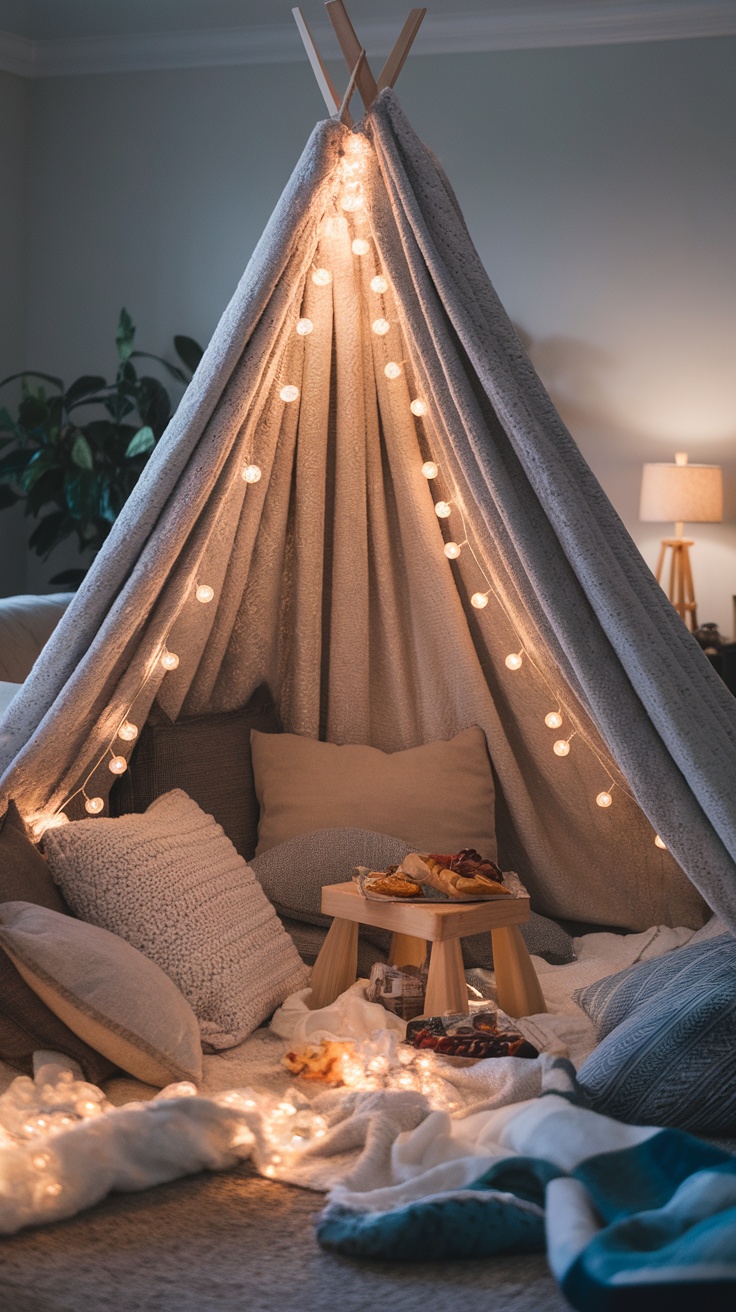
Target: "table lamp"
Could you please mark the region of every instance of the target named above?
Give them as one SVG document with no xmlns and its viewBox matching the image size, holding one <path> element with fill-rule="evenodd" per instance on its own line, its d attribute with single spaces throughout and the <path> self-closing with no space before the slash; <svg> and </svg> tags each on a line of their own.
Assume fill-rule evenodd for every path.
<svg viewBox="0 0 736 1312">
<path fill-rule="evenodd" d="M 669 598 L 685 623 L 694 631 L 697 627 L 696 605 L 689 553 L 693 540 L 684 538 L 684 522 L 722 522 L 723 515 L 722 470 L 718 465 L 688 464 L 687 452 L 675 453 L 675 463 L 645 463 L 643 469 L 639 519 L 644 522 L 674 521 L 674 537 L 663 539 L 656 572 L 657 582 L 661 581 L 667 553 L 671 551 L 669 570 Z"/>
</svg>

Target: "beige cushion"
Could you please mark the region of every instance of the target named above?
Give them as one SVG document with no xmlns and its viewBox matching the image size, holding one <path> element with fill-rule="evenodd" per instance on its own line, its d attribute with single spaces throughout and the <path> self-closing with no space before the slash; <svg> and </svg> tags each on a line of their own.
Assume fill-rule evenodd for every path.
<svg viewBox="0 0 736 1312">
<path fill-rule="evenodd" d="M 25 901 L 0 904 L 0 943 L 29 987 L 78 1036 L 119 1067 L 143 1081 L 160 1087 L 181 1079 L 199 1080 L 203 1069 L 198 1024 L 193 1011 L 173 982 L 158 966 L 113 933 Z"/>
<path fill-rule="evenodd" d="M 306 986 L 308 972 L 255 877 L 218 824 L 181 790 L 174 790 L 155 800 L 143 814 L 77 821 L 46 832 L 44 842 L 49 867 L 76 916 L 118 934 L 167 972 L 191 1005 L 199 1021 L 202 1044 L 211 1049 L 232 1047 L 246 1037 L 292 993 Z"/>
<path fill-rule="evenodd" d="M 419 851 L 450 853 L 469 846 L 495 861 L 496 855 L 493 782 L 484 733 L 474 726 L 452 738 L 389 754 L 368 746 L 330 744 L 290 734 L 268 735 L 252 730 L 252 755 L 256 790 L 260 807 L 258 855 L 297 835 L 330 828 L 358 828 L 399 837 Z"/>
</svg>

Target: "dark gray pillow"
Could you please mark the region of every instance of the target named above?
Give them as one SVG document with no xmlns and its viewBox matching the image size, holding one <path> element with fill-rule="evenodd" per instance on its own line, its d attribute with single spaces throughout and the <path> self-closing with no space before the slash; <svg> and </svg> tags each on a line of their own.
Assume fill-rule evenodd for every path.
<svg viewBox="0 0 736 1312">
<path fill-rule="evenodd" d="M 282 917 L 327 929 L 332 920 L 320 912 L 322 885 L 348 881 L 356 864 L 378 869 L 399 862 L 413 849 L 401 839 L 360 829 L 323 829 L 289 839 L 253 859 L 250 864 L 269 899 Z M 553 964 L 563 964 L 574 959 L 573 945 L 571 937 L 553 921 L 532 912 L 529 923 L 519 927 L 530 952 L 545 958 Z M 479 967 L 493 969 L 491 934 L 479 934 L 462 939 L 463 958 L 466 968 Z M 390 936 L 383 931 L 362 925 L 360 938 L 382 950 L 385 958 Z"/>
<path fill-rule="evenodd" d="M 704 1134 L 729 1135 L 736 1133 L 736 939 L 727 933 L 710 941 L 679 949 L 664 957 L 637 965 L 577 992 L 574 997 L 606 1035 L 578 1072 L 578 1082 L 595 1110 L 629 1123 L 670 1126 Z"/>
<path fill-rule="evenodd" d="M 175 789 L 181 789 L 218 822 L 239 853 L 247 860 L 254 855 L 257 843 L 259 811 L 253 776 L 250 740 L 251 728 L 272 734 L 281 731 L 278 714 L 268 687 L 264 683 L 253 693 L 246 706 L 234 712 L 199 716 L 173 722 L 165 718 L 146 724 L 132 754 L 128 770 L 116 782 L 110 794 L 110 811 L 113 816 L 145 811 L 153 800 Z"/>
<path fill-rule="evenodd" d="M 0 948 L 0 1058 L 27 1075 L 33 1075 L 33 1052 L 40 1049 L 52 1050 L 75 1059 L 81 1066 L 86 1078 L 96 1085 L 116 1070 L 113 1064 L 76 1036 L 45 1004 L 24 981 L 6 953 Z M 23 901 L 61 913 L 68 910 L 53 880 L 45 860 L 29 838 L 15 803 L 11 799 L 5 816 L 0 823 L 0 903 Z"/>
</svg>

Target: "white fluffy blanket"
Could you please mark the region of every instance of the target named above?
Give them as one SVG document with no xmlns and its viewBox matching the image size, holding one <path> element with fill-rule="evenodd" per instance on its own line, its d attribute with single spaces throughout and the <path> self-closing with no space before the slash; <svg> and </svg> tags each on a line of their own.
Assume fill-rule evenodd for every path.
<svg viewBox="0 0 736 1312">
<path fill-rule="evenodd" d="M 290 998 L 275 1016 L 270 1030 L 260 1030 L 237 1049 L 205 1059 L 205 1081 L 198 1097 L 192 1086 L 175 1086 L 151 1098 L 153 1091 L 130 1080 L 112 1081 L 106 1090 L 110 1102 L 89 1086 L 59 1082 L 60 1070 L 46 1066 L 33 1081 L 15 1079 L 0 1099 L 0 1195 L 0 1233 L 12 1233 L 26 1225 L 70 1216 L 115 1190 L 138 1190 L 203 1169 L 225 1169 L 248 1156 L 264 1174 L 318 1190 L 370 1207 L 461 1187 L 512 1146 L 503 1129 L 520 1107 L 544 1092 L 565 1091 L 565 1071 L 557 1056 L 568 1054 L 579 1064 L 595 1044 L 591 1024 L 571 1000 L 572 990 L 641 959 L 661 955 L 696 937 L 691 931 L 657 928 L 635 935 L 593 934 L 577 941 L 578 959 L 570 965 L 554 968 L 535 958 L 550 1013 L 525 1019 L 519 1026 L 542 1051 L 536 1060 L 508 1058 L 464 1064 L 401 1047 L 404 1024 L 364 998 L 359 983 L 328 1008 L 310 1013 L 302 993 Z M 323 1037 L 353 1040 L 358 1056 L 354 1087 L 326 1090 L 294 1080 L 280 1063 L 288 1046 Z M 57 1118 L 93 1101 L 95 1112 L 47 1139 L 41 1129 L 28 1139 L 21 1128 L 54 1108 Z"/>
</svg>

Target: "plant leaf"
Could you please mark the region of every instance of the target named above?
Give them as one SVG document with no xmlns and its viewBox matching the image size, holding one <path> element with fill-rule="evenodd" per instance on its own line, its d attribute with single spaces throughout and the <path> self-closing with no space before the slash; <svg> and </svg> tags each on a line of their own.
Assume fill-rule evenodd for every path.
<svg viewBox="0 0 736 1312">
<path fill-rule="evenodd" d="M 9 453 L 0 459 L 0 481 L 11 480 L 16 480 L 21 478 L 34 452 L 27 450 L 16 450 Z"/>
<path fill-rule="evenodd" d="M 25 379 L 33 377 L 42 379 L 53 384 L 54 386 L 63 391 L 64 385 L 60 379 L 42 372 L 36 371 L 24 371 L 7 377 L 0 382 L 0 388 L 8 383 L 21 379 Z"/>
<path fill-rule="evenodd" d="M 0 431 L 13 433 L 16 437 L 20 438 L 22 433 L 9 411 L 5 408 L 0 408 Z"/>
<path fill-rule="evenodd" d="M 57 451 L 53 448 L 45 447 L 34 452 L 27 461 L 26 467 L 20 479 L 22 490 L 28 495 L 41 478 L 52 468 L 61 468 Z"/>
<path fill-rule="evenodd" d="M 71 457 L 73 462 L 79 469 L 91 471 L 94 465 L 92 450 L 88 441 L 84 434 L 80 431 L 75 439 L 71 452 Z"/>
<path fill-rule="evenodd" d="M 204 353 L 203 349 L 193 338 L 183 335 L 178 335 L 174 337 L 174 346 L 177 354 L 187 368 L 193 374 L 196 370 Z"/>
<path fill-rule="evenodd" d="M 122 307 L 116 333 L 116 343 L 119 359 L 123 364 L 128 360 L 132 352 L 135 333 L 135 327 L 131 318 L 126 309 Z"/>
<path fill-rule="evenodd" d="M 30 536 L 28 545 L 40 556 L 44 556 L 52 551 L 55 546 L 61 541 L 63 536 L 60 532 L 67 518 L 66 511 L 58 510 L 45 515 L 38 523 Z"/>
<path fill-rule="evenodd" d="M 0 510 L 8 508 L 17 502 L 21 498 L 6 484 L 0 484 Z"/>
<path fill-rule="evenodd" d="M 107 388 L 107 383 L 104 377 L 90 375 L 80 377 L 70 386 L 65 395 L 64 400 L 67 409 L 73 407 L 75 403 L 83 397 L 87 397 L 91 394 Z"/>
<path fill-rule="evenodd" d="M 134 351 L 131 358 L 144 358 L 154 360 L 161 365 L 178 381 L 186 385 L 189 381 L 188 376 L 180 369 L 163 358 L 151 353 L 140 351 Z"/>
<path fill-rule="evenodd" d="M 81 584 L 87 573 L 87 569 L 75 568 L 71 568 L 60 572 L 49 580 L 50 584 L 55 585 L 67 585 L 75 589 Z"/>
<path fill-rule="evenodd" d="M 124 453 L 126 458 L 131 458 L 149 451 L 154 447 L 156 439 L 153 430 L 149 425 L 145 425 L 138 430 L 128 445 Z"/>
</svg>

